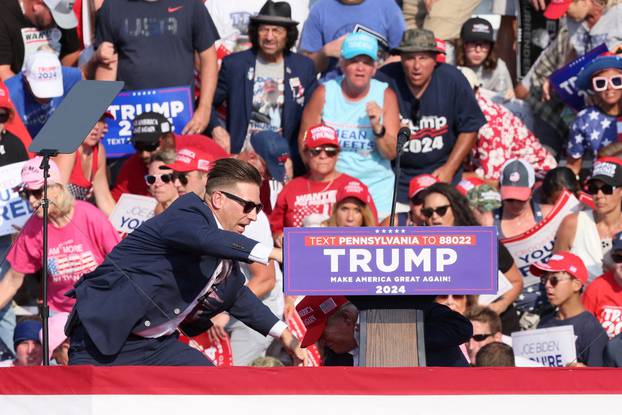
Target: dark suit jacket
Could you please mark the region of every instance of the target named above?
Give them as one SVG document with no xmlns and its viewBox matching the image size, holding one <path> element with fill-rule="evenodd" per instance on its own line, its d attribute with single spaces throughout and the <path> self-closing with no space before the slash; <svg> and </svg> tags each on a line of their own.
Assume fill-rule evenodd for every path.
<svg viewBox="0 0 622 415">
<path fill-rule="evenodd" d="M 230 259 L 234 261 L 249 261 L 249 255 L 257 242 L 236 233 L 220 230 L 210 209 L 199 197 L 192 193 L 180 197 L 163 213 L 147 221 L 116 246 L 97 269 L 81 278 L 69 295 L 76 298 L 75 310 L 79 319 L 100 352 L 106 355 L 114 355 L 118 352 L 129 335 L 174 319 L 192 303 L 210 280 L 221 259 Z M 278 320 L 244 284 L 244 278 L 235 262 L 231 275 L 211 291 L 211 312 L 216 313 L 226 310 L 265 336 Z"/>
<path fill-rule="evenodd" d="M 254 75 L 257 53 L 251 49 L 246 51 L 234 53 L 224 58 L 219 72 L 219 76 L 213 102 L 213 109 L 208 130 L 209 134 L 215 126 L 221 125 L 215 109 L 227 101 L 228 113 L 225 127 L 231 136 L 231 153 L 239 153 L 242 148 L 251 116 L 254 80 Z M 313 62 L 308 58 L 300 54 L 294 53 L 286 53 L 284 59 L 285 72 L 284 85 L 284 99 L 282 119 L 283 136 L 290 142 L 290 153 L 294 158 L 294 162 L 300 162 L 297 147 L 297 136 L 304 106 L 311 96 L 318 83 Z"/>
</svg>

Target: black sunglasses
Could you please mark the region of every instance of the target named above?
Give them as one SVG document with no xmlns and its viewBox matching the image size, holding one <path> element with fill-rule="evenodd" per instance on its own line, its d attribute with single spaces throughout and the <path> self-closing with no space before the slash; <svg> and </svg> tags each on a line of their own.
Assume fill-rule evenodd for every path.
<svg viewBox="0 0 622 415">
<path fill-rule="evenodd" d="M 175 172 L 170 174 L 171 176 L 171 181 L 173 181 L 173 183 L 176 179 L 184 186 L 186 186 L 188 184 L 188 180 L 187 173 L 179 173 Z"/>
<path fill-rule="evenodd" d="M 152 185 L 155 184 L 158 178 L 164 183 L 166 184 L 170 183 L 174 181 L 174 177 L 172 172 L 167 174 L 153 175 L 145 175 L 145 180 L 148 185 Z"/>
<path fill-rule="evenodd" d="M 243 212 L 246 214 L 250 213 L 253 209 L 257 209 L 256 210 L 257 215 L 263 208 L 263 203 L 257 203 L 250 201 L 248 201 L 228 192 L 221 191 L 219 192 L 223 194 L 228 198 L 235 201 L 243 206 Z"/>
<path fill-rule="evenodd" d="M 134 142 L 134 147 L 137 151 L 141 152 L 145 151 L 146 152 L 154 152 L 159 147 L 160 143 L 158 142 L 150 144 L 148 143 Z"/>
<path fill-rule="evenodd" d="M 573 278 L 572 277 L 566 278 L 562 278 L 558 277 L 555 275 L 545 275 L 541 277 L 541 281 L 542 285 L 546 285 L 547 281 L 550 282 L 550 283 L 552 287 L 556 287 L 560 281 L 568 280 L 572 280 Z"/>
<path fill-rule="evenodd" d="M 316 157 L 320 155 L 322 151 L 324 151 L 328 157 L 335 157 L 338 153 L 339 151 L 337 147 L 331 146 L 321 146 L 317 147 L 308 149 L 309 153 L 312 155 L 310 156 Z"/>
<path fill-rule="evenodd" d="M 21 198 L 28 201 L 31 195 L 37 199 L 41 199 L 43 195 L 43 188 L 39 189 L 33 190 L 25 188 L 20 190 L 19 190 L 18 194 Z"/>
<path fill-rule="evenodd" d="M 607 184 L 600 185 L 600 186 L 595 183 L 590 183 L 587 185 L 586 192 L 592 195 L 597 195 L 600 190 L 605 195 L 612 195 L 615 188 L 616 187 L 611 185 Z"/>
<path fill-rule="evenodd" d="M 472 339 L 478 342 L 479 342 L 483 341 L 489 337 L 493 336 L 493 333 L 488 333 L 484 334 L 476 334 L 472 336 Z"/>
<path fill-rule="evenodd" d="M 611 256 L 613 261 L 618 264 L 621 263 L 622 263 L 622 254 L 618 254 L 612 253 Z"/>
<path fill-rule="evenodd" d="M 10 112 L 6 111 L 0 111 L 0 123 L 5 123 L 9 120 L 10 116 Z"/>
<path fill-rule="evenodd" d="M 442 217 L 445 215 L 450 207 L 450 205 L 442 205 L 444 206 L 439 206 L 435 208 L 425 208 L 421 209 L 421 214 L 427 218 L 431 218 L 433 215 L 435 213 Z"/>
</svg>

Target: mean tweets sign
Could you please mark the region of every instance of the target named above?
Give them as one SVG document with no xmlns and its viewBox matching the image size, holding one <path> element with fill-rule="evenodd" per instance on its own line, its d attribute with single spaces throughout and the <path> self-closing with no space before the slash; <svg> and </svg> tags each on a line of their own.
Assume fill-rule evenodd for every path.
<svg viewBox="0 0 622 415">
<path fill-rule="evenodd" d="M 291 295 L 403 295 L 426 294 L 494 294 L 497 290 L 497 241 L 496 230 L 492 227 L 401 227 L 397 228 L 366 227 L 362 228 L 286 228 L 284 249 L 285 293 Z"/>
</svg>

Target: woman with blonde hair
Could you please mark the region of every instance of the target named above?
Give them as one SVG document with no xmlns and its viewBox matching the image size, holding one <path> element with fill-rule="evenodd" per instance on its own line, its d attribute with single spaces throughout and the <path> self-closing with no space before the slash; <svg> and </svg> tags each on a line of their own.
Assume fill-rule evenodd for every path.
<svg viewBox="0 0 622 415">
<path fill-rule="evenodd" d="M 358 180 L 352 180 L 339 189 L 336 196 L 336 202 L 331 215 L 327 220 L 322 223 L 323 226 L 351 227 L 370 226 L 376 226 L 377 224 L 374 213 L 370 207 L 372 200 L 371 196 L 366 186 Z"/>
</svg>

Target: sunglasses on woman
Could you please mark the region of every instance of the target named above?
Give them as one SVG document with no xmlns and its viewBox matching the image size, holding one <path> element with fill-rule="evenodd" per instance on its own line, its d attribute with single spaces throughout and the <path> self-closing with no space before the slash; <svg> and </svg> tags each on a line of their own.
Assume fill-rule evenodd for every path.
<svg viewBox="0 0 622 415">
<path fill-rule="evenodd" d="M 318 157 L 321 153 L 323 150 L 327 156 L 332 158 L 333 157 L 337 155 L 339 151 L 337 147 L 331 146 L 321 146 L 317 147 L 308 149 L 309 152 L 312 157 Z"/>
<path fill-rule="evenodd" d="M 616 187 L 608 184 L 605 184 L 599 185 L 595 183 L 589 183 L 586 189 L 587 193 L 591 194 L 592 195 L 597 195 L 600 190 L 605 195 L 609 195 L 613 194 L 613 192 L 615 188 Z"/>
<path fill-rule="evenodd" d="M 153 143 L 149 143 L 135 142 L 134 144 L 134 148 L 139 152 L 152 152 L 156 151 L 160 144 L 159 142 Z"/>
<path fill-rule="evenodd" d="M 10 112 L 5 110 L 0 110 L 0 123 L 5 123 L 9 120 L 10 116 Z"/>
<path fill-rule="evenodd" d="M 20 190 L 19 189 L 18 195 L 24 200 L 29 200 L 30 196 L 32 196 L 36 199 L 41 199 L 43 195 L 43 188 L 34 190 L 33 190 L 25 188 Z"/>
<path fill-rule="evenodd" d="M 444 206 L 439 206 L 435 208 L 425 208 L 421 209 L 421 213 L 424 217 L 429 218 L 431 218 L 435 213 L 440 217 L 444 217 L 450 207 L 450 205 L 442 205 Z"/>
<path fill-rule="evenodd" d="M 257 203 L 250 201 L 246 200 L 228 192 L 219 191 L 228 198 L 240 204 L 243 208 L 243 212 L 246 214 L 250 213 L 255 208 L 257 215 L 263 208 L 263 203 Z"/>
<path fill-rule="evenodd" d="M 608 78 L 606 77 L 597 76 L 592 78 L 592 84 L 594 91 L 598 92 L 603 91 L 607 89 L 607 85 L 610 84 L 613 89 L 622 89 L 622 75 L 614 75 Z"/>
<path fill-rule="evenodd" d="M 484 334 L 476 334 L 472 336 L 472 339 L 478 342 L 484 341 L 485 340 L 489 337 L 493 336 L 493 334 L 491 333 L 486 333 Z"/>
<path fill-rule="evenodd" d="M 145 181 L 148 185 L 152 185 L 155 184 L 158 179 L 163 183 L 166 184 L 171 183 L 174 181 L 174 177 L 172 173 L 167 173 L 169 174 L 149 175 L 145 175 Z"/>
<path fill-rule="evenodd" d="M 574 279 L 571 277 L 559 277 L 555 275 L 545 275 L 541 277 L 541 282 L 544 287 L 548 281 L 551 285 L 552 287 L 556 287 L 560 281 L 569 280 Z"/>
</svg>

